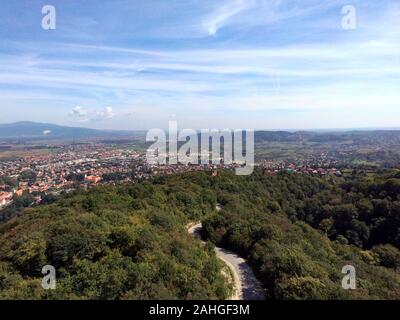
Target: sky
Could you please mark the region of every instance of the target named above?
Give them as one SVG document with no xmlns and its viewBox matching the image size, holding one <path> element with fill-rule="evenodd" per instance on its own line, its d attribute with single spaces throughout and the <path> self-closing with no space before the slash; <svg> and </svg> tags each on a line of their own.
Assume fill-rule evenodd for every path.
<svg viewBox="0 0 400 320">
<path fill-rule="evenodd" d="M 180 128 L 286 129 L 400 127 L 400 0 L 394 0 L 195 0 L 45 0 L 2 0 L 0 6 L 0 123 L 31 121 L 104 129 L 142 130 L 168 127 L 168 121 L 177 120 Z M 56 10 L 56 29 L 48 30 L 42 29 L 42 7 L 51 4 Z M 350 5 L 356 12 L 350 28 L 342 26 L 349 13 L 345 7 Z"/>
</svg>

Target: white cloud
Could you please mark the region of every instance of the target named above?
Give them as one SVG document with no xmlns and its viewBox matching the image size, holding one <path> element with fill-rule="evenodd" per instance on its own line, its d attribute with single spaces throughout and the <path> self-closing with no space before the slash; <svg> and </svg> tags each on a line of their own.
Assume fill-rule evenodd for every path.
<svg viewBox="0 0 400 320">
<path fill-rule="evenodd" d="M 77 107 L 73 108 L 69 114 L 72 117 L 77 121 L 80 122 L 95 121 L 106 120 L 114 118 L 114 117 L 118 114 L 114 112 L 112 107 L 106 107 L 101 110 L 87 110 L 80 106 L 75 106 Z"/>
<path fill-rule="evenodd" d="M 209 35 L 215 36 L 217 34 L 218 30 L 222 28 L 232 17 L 249 8 L 254 4 L 252 0 L 234 0 L 222 6 L 213 14 L 205 21 L 204 25 Z"/>
<path fill-rule="evenodd" d="M 113 108 L 111 107 L 106 107 L 102 110 L 97 112 L 96 113 L 93 119 L 98 120 L 105 120 L 114 118 L 116 115 L 117 114 L 113 112 Z"/>
<path fill-rule="evenodd" d="M 87 115 L 87 111 L 83 108 L 81 106 L 77 106 L 73 108 L 69 114 L 72 117 L 76 120 L 80 122 L 84 122 L 88 121 Z"/>
</svg>

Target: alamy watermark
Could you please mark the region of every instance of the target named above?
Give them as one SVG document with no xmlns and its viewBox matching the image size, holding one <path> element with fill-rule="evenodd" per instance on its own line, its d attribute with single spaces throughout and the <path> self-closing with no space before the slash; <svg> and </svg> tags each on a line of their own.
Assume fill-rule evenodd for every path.
<svg viewBox="0 0 400 320">
<path fill-rule="evenodd" d="M 45 5 L 42 9 L 41 13 L 45 16 L 42 18 L 41 25 L 44 30 L 55 30 L 56 28 L 56 8 L 52 5 Z"/>
<path fill-rule="evenodd" d="M 346 290 L 355 290 L 356 288 L 356 270 L 354 266 L 350 265 L 347 265 L 342 268 L 342 273 L 345 274 L 347 274 L 343 277 L 342 282 L 342 288 Z"/>
<path fill-rule="evenodd" d="M 47 265 L 42 268 L 42 274 L 46 275 L 42 278 L 42 285 L 43 289 L 48 290 L 55 290 L 56 288 L 56 269 L 51 265 Z"/>
<path fill-rule="evenodd" d="M 192 164 L 213 165 L 238 165 L 235 169 L 237 175 L 250 175 L 254 169 L 254 130 L 208 129 L 203 129 L 199 131 L 192 129 L 184 129 L 178 132 L 178 126 L 176 121 L 169 121 L 168 135 L 163 129 L 153 129 L 149 130 L 146 136 L 146 142 L 155 142 L 148 149 L 146 153 L 147 162 L 151 165 L 173 165 L 180 164 L 187 165 Z"/>
<path fill-rule="evenodd" d="M 353 30 L 357 29 L 357 13 L 356 8 L 352 5 L 347 5 L 342 8 L 342 14 L 344 15 L 342 19 L 341 25 L 344 30 Z"/>
</svg>

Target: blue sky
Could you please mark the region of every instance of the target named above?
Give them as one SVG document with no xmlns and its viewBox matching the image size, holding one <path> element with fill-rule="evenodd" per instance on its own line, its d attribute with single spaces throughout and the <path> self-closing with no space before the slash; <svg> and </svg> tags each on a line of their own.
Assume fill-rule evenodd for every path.
<svg viewBox="0 0 400 320">
<path fill-rule="evenodd" d="M 0 103 L 2 123 L 24 120 L 109 129 L 145 129 L 168 126 L 168 120 L 178 120 L 179 127 L 202 128 L 304 129 L 326 128 L 400 127 L 400 0 L 349 0 L 345 1 L 295 0 L 96 0 L 79 1 L 75 0 L 1 0 L 0 9 Z M 57 13 L 57 30 L 41 29 L 42 7 L 47 4 L 54 5 Z M 357 29 L 345 31 L 342 26 L 342 7 L 349 4 L 356 8 Z"/>
</svg>

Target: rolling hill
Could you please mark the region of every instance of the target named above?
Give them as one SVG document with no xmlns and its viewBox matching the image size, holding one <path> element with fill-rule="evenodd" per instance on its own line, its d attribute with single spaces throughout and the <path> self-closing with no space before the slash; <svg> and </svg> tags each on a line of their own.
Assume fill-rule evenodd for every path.
<svg viewBox="0 0 400 320">
<path fill-rule="evenodd" d="M 98 130 L 86 128 L 62 126 L 53 124 L 29 122 L 25 121 L 23 122 L 19 122 L 8 124 L 0 124 L 0 139 L 24 138 L 27 139 L 71 139 L 94 138 L 106 138 L 131 137 L 136 135 L 140 132 L 130 131 Z"/>
</svg>

